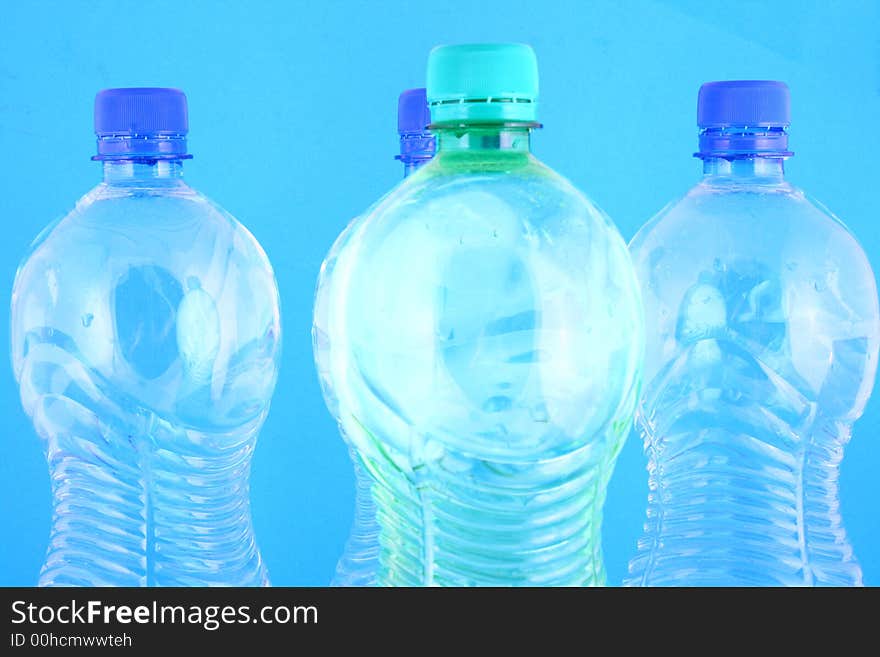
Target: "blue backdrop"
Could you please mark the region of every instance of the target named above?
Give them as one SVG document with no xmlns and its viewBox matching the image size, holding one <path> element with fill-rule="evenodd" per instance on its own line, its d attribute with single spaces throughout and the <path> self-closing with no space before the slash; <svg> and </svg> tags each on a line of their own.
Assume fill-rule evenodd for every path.
<svg viewBox="0 0 880 657">
<path fill-rule="evenodd" d="M 0 147 L 7 154 L 0 165 L 0 208 L 5 236 L 0 241 L 0 290 L 10 291 L 17 263 L 36 234 L 100 180 L 91 128 L 93 94 L 103 87 L 142 85 L 178 86 L 189 94 L 192 160 L 186 166 L 188 181 L 241 219 L 263 244 L 275 268 L 282 296 L 284 359 L 274 404 L 259 443 L 253 466 L 252 495 L 257 536 L 276 585 L 323 585 L 330 579 L 350 527 L 354 485 L 347 453 L 323 404 L 312 364 L 310 329 L 314 282 L 325 252 L 347 221 L 396 183 L 402 172 L 394 160 L 396 96 L 403 88 L 422 85 L 427 52 L 436 43 L 521 40 L 536 47 L 541 73 L 540 117 L 547 127 L 533 139 L 537 155 L 589 193 L 613 217 L 627 240 L 656 211 L 697 181 L 695 109 L 697 86 L 710 79 L 773 78 L 791 84 L 793 109 L 791 180 L 819 198 L 846 222 L 880 269 L 880 202 L 876 153 L 880 152 L 880 2 L 751 1 L 721 2 L 453 0 L 437 3 L 400 1 L 228 2 L 15 2 L 4 0 L 0 34 Z M 0 367 L 0 401 L 4 416 L 0 469 L 0 585 L 33 585 L 44 555 L 50 524 L 49 480 L 39 445 L 20 406 L 10 366 Z M 869 584 L 880 584 L 880 528 L 874 501 L 880 497 L 880 391 L 857 424 L 841 470 L 844 520 Z M 620 583 L 643 521 L 647 489 L 641 443 L 634 435 L 624 448 L 609 492 L 603 536 L 610 584 Z M 8 345 L 8 320 L 0 324 L 0 344 Z"/>
</svg>

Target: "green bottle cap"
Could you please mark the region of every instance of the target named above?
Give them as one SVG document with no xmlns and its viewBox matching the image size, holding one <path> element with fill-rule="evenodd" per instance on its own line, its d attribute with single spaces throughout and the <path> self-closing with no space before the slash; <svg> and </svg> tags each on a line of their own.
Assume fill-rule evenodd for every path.
<svg viewBox="0 0 880 657">
<path fill-rule="evenodd" d="M 533 48 L 524 44 L 505 43 L 501 44 L 473 44 L 437 46 L 430 52 L 427 70 L 427 96 L 433 123 L 488 122 L 535 122 L 538 93 L 538 74 L 537 61 Z"/>
</svg>

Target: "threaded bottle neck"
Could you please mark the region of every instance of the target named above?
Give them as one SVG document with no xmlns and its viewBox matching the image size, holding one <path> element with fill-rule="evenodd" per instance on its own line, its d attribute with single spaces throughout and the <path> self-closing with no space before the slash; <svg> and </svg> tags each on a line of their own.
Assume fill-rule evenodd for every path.
<svg viewBox="0 0 880 657">
<path fill-rule="evenodd" d="M 760 158 L 785 158 L 794 155 L 788 149 L 788 127 L 781 125 L 757 126 L 740 126 L 704 127 L 699 132 L 699 151 L 693 155 L 701 159 L 724 158 L 730 160 Z"/>
<path fill-rule="evenodd" d="M 134 161 L 144 161 L 192 159 L 192 155 L 187 153 L 187 138 L 182 135 L 116 135 L 98 135 L 97 142 L 97 154 L 91 158 L 97 161 L 127 160 Z"/>
<path fill-rule="evenodd" d="M 767 157 L 730 158 L 722 157 L 703 157 L 703 168 L 704 180 L 713 184 L 723 184 L 727 182 L 737 184 L 749 183 L 762 184 L 777 184 L 785 182 L 784 159 L 780 157 L 771 158 Z"/>
<path fill-rule="evenodd" d="M 435 153 L 436 147 L 435 137 L 429 132 L 400 133 L 400 153 L 395 158 L 404 164 L 404 177 L 409 176 L 431 160 Z"/>
<path fill-rule="evenodd" d="M 722 157 L 708 157 L 703 159 L 703 182 L 715 185 L 723 185 L 727 184 L 736 185 L 750 184 L 761 185 L 773 185 L 785 183 L 785 161 L 781 158 L 772 158 L 758 157 L 730 159 Z"/>
<path fill-rule="evenodd" d="M 437 135 L 438 154 L 454 152 L 503 152 L 527 154 L 530 152 L 530 132 L 540 124 L 489 124 L 465 123 L 457 125 L 441 125 L 431 126 Z"/>
<path fill-rule="evenodd" d="M 108 185 L 117 186 L 173 186 L 183 184 L 183 161 L 178 159 L 163 159 L 148 162 L 136 160 L 104 160 L 103 165 L 103 182 Z"/>
</svg>

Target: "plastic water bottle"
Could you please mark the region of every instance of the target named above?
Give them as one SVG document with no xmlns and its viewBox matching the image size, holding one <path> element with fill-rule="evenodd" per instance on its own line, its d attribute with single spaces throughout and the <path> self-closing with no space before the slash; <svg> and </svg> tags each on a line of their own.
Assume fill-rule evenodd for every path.
<svg viewBox="0 0 880 657">
<path fill-rule="evenodd" d="M 636 399 L 642 353 L 642 319 L 638 288 L 626 247 L 611 221 L 566 180 L 538 161 L 530 152 L 530 134 L 536 123 L 537 63 L 532 49 L 521 44 L 442 46 L 433 50 L 428 63 L 427 91 L 438 154 L 355 222 L 344 244 L 325 263 L 324 309 L 316 315 L 318 343 L 327 340 L 329 361 L 323 370 L 329 405 L 364 468 L 371 474 L 379 528 L 378 585 L 575 585 L 603 583 L 600 526 L 606 483 L 629 426 Z"/>
<path fill-rule="evenodd" d="M 853 423 L 863 411 L 875 378 L 880 332 L 877 292 L 871 267 L 855 238 L 835 217 L 785 180 L 783 162 L 788 157 L 789 91 L 781 82 L 735 81 L 703 84 L 698 99 L 699 153 L 704 169 L 704 178 L 679 201 L 664 209 L 634 237 L 630 249 L 643 291 L 647 331 L 645 387 L 637 415 L 649 459 L 650 489 L 646 530 L 630 568 L 630 585 L 861 585 L 862 574 L 844 532 L 838 502 L 838 469 Z"/>
<path fill-rule="evenodd" d="M 260 245 L 233 217 L 187 185 L 182 178 L 183 161 L 188 158 L 186 96 L 176 89 L 135 88 L 104 90 L 96 96 L 97 159 L 103 163 L 104 180 L 80 200 L 73 211 L 41 233 L 18 272 L 12 298 L 12 358 L 22 403 L 44 445 L 51 476 L 54 511 L 50 542 L 40 585 L 141 586 L 164 585 L 266 585 L 268 578 L 254 539 L 249 504 L 249 465 L 259 429 L 267 413 L 277 374 L 280 343 L 278 295 L 272 269 Z"/>
<path fill-rule="evenodd" d="M 351 454 L 355 469 L 356 497 L 354 524 L 343 555 L 337 565 L 335 576 L 331 584 L 335 586 L 375 586 L 378 563 L 378 542 L 379 526 L 376 519 L 376 507 L 371 495 L 372 479 L 360 464 L 357 453 L 352 450 Z M 401 93 L 398 100 L 398 128 L 400 151 L 396 158 L 404 164 L 404 178 L 416 171 L 433 157 L 435 148 L 434 136 L 425 127 L 431 122 L 424 88 L 408 89 Z M 323 383 L 329 364 L 329 346 L 324 333 L 316 330 L 314 334 L 316 359 Z M 322 271 L 316 296 L 316 315 L 326 308 L 323 297 L 329 288 L 323 283 L 331 276 L 331 269 L 325 267 Z M 328 262 L 332 263 L 337 252 L 346 241 L 350 231 L 344 231 L 331 251 Z M 330 395 L 328 402 L 333 404 L 331 391 L 325 386 Z M 317 320 L 315 324 L 316 329 L 323 323 Z"/>
</svg>

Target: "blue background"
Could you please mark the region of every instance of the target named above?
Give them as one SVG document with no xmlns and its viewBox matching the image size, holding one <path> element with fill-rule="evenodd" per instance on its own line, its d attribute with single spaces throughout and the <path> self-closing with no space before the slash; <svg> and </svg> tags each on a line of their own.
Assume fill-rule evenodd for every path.
<svg viewBox="0 0 880 657">
<path fill-rule="evenodd" d="M 106 86 L 177 85 L 189 95 L 193 160 L 185 166 L 189 182 L 240 218 L 263 244 L 274 264 L 282 296 L 284 355 L 278 389 L 253 462 L 252 499 L 258 539 L 275 585 L 321 585 L 329 581 L 350 527 L 354 485 L 347 453 L 323 404 L 312 364 L 310 329 L 314 282 L 325 252 L 345 224 L 398 181 L 402 170 L 394 160 L 396 95 L 403 88 L 422 85 L 427 51 L 437 43 L 522 40 L 536 47 L 542 78 L 540 117 L 547 127 L 533 139 L 536 155 L 579 185 L 614 218 L 627 240 L 648 217 L 697 181 L 695 98 L 699 84 L 709 79 L 766 78 L 787 80 L 793 100 L 791 180 L 831 207 L 855 232 L 876 267 L 880 268 L 880 201 L 876 153 L 880 152 L 880 2 L 851 2 L 570 1 L 320 2 L 0 2 L 0 146 L 6 155 L 0 163 L 0 289 L 10 291 L 17 263 L 34 236 L 100 180 L 91 130 L 93 93 Z M 9 365 L 0 368 L 0 401 L 4 417 L 0 467 L 0 585 L 30 585 L 36 581 L 50 530 L 50 487 L 43 456 L 19 401 Z M 869 584 L 880 584 L 880 530 L 875 502 L 880 496 L 880 391 L 857 424 L 841 470 L 844 520 Z M 634 435 L 623 450 L 609 493 L 604 534 L 609 583 L 620 583 L 642 527 L 647 488 L 640 441 Z M 8 321 L 0 323 L 0 344 L 8 344 Z"/>
</svg>

